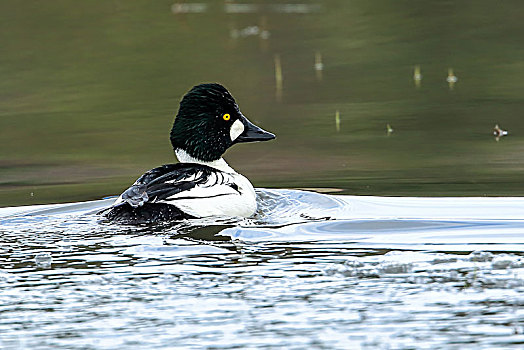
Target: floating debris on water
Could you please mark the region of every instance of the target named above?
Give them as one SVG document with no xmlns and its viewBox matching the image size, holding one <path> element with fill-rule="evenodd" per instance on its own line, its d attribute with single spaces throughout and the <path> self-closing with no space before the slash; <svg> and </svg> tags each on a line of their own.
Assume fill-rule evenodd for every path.
<svg viewBox="0 0 524 350">
<path fill-rule="evenodd" d="M 260 38 L 265 40 L 269 39 L 270 35 L 269 31 L 257 25 L 252 25 L 241 29 L 238 29 L 234 28 L 230 30 L 230 37 L 233 39 L 245 38 L 250 37 L 260 37 Z"/>
<path fill-rule="evenodd" d="M 230 32 L 230 37 L 233 39 L 237 39 L 241 37 L 244 38 L 250 36 L 258 36 L 260 33 L 260 28 L 256 25 L 252 25 L 254 26 L 249 26 L 242 29 L 232 29 Z"/>
<path fill-rule="evenodd" d="M 34 259 L 34 260 L 38 267 L 45 268 L 47 268 L 51 266 L 52 261 L 52 257 L 50 253 L 47 252 L 37 253 L 36 255 Z"/>
<path fill-rule="evenodd" d="M 322 9 L 321 5 L 317 4 L 298 3 L 276 4 L 262 4 L 242 3 L 226 2 L 223 8 L 225 13 L 234 14 L 245 14 L 261 12 L 271 12 L 287 14 L 306 14 L 320 11 Z"/>
<path fill-rule="evenodd" d="M 243 14 L 251 13 L 255 13 L 260 11 L 261 6 L 255 4 L 239 3 L 228 3 L 227 1 L 224 5 L 224 10 L 226 13 Z"/>
<path fill-rule="evenodd" d="M 336 131 L 339 132 L 340 130 L 340 115 L 339 110 L 336 110 L 335 119 Z"/>
<path fill-rule="evenodd" d="M 388 125 L 387 123 L 386 127 L 386 131 L 388 136 L 392 133 L 393 133 L 394 130 L 389 123 Z"/>
<path fill-rule="evenodd" d="M 269 5 L 270 10 L 277 13 L 292 14 L 306 14 L 310 13 L 319 12 L 323 7 L 319 4 L 297 3 L 289 3 L 285 4 L 275 4 Z"/>
<path fill-rule="evenodd" d="M 506 130 L 501 129 L 498 124 L 496 124 L 493 130 L 493 134 L 495 137 L 496 141 L 499 141 L 500 138 L 504 136 L 508 135 L 508 131 Z"/>
<path fill-rule="evenodd" d="M 414 67 L 414 71 L 413 78 L 416 87 L 419 88 L 421 84 L 422 76 L 420 68 L 420 66 L 418 65 Z"/>
<path fill-rule="evenodd" d="M 276 98 L 279 103 L 282 99 L 283 81 L 283 79 L 282 70 L 280 56 L 276 53 L 274 57 L 275 71 L 276 91 Z"/>
<path fill-rule="evenodd" d="M 448 75 L 446 79 L 446 80 L 448 83 L 450 90 L 452 90 L 453 89 L 455 84 L 458 80 L 457 76 L 455 76 L 452 68 L 448 68 Z"/>
<path fill-rule="evenodd" d="M 323 69 L 322 57 L 320 52 L 316 52 L 315 57 L 315 64 L 314 66 L 316 71 L 322 71 Z"/>
<path fill-rule="evenodd" d="M 316 52 L 315 55 L 315 63 L 314 68 L 316 72 L 316 77 L 318 81 L 321 81 L 322 79 L 322 73 L 324 66 L 322 62 L 322 56 L 320 52 Z"/>
<path fill-rule="evenodd" d="M 176 3 L 171 6 L 171 10 L 173 14 L 179 14 L 198 13 L 202 13 L 207 12 L 208 8 L 207 4 L 203 3 Z"/>
</svg>

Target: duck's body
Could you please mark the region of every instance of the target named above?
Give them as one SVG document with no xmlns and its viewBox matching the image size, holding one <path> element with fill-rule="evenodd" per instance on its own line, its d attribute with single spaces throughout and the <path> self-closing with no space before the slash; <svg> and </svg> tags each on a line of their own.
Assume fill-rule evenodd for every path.
<svg viewBox="0 0 524 350">
<path fill-rule="evenodd" d="M 237 142 L 263 141 L 271 139 L 275 136 L 259 128 L 248 121 L 240 112 L 234 100 L 227 90 L 218 84 L 203 84 L 193 88 L 183 99 L 171 133 L 171 140 L 176 155 L 180 163 L 163 165 L 147 172 L 138 179 L 132 186 L 122 193 L 105 215 L 109 220 L 128 223 L 141 223 L 177 220 L 215 216 L 249 217 L 256 212 L 256 195 L 253 187 L 248 179 L 231 168 L 222 157 L 226 149 Z"/>
<path fill-rule="evenodd" d="M 210 164 L 205 164 L 194 162 L 185 162 L 165 165 L 151 170 L 144 174 L 129 188 L 121 194 L 114 204 L 110 212 L 106 215 L 109 219 L 134 223 L 157 221 L 176 220 L 214 216 L 233 216 L 248 217 L 254 214 L 256 207 L 256 195 L 253 187 L 247 178 L 233 170 L 224 160 L 222 159 Z"/>
</svg>

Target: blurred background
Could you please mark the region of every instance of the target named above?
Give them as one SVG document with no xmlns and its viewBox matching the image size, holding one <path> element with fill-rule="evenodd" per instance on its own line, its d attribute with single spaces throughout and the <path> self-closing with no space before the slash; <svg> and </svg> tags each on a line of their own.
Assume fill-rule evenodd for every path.
<svg viewBox="0 0 524 350">
<path fill-rule="evenodd" d="M 234 146 L 224 158 L 258 187 L 315 189 L 322 192 L 370 195 L 445 196 L 524 196 L 524 3 L 517 1 L 346 1 L 185 1 L 21 1 L 5 0 L 0 3 L 0 206 L 81 201 L 119 194 L 148 169 L 175 161 L 168 135 L 182 95 L 199 82 L 220 82 L 230 90 L 246 116 L 258 125 L 278 135 L 276 141 Z M 496 124 L 502 129 L 497 138 L 493 131 Z"/>
</svg>

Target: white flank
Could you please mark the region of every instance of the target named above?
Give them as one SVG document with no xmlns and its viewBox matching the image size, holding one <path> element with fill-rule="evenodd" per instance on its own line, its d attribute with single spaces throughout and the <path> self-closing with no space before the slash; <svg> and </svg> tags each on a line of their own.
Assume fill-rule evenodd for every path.
<svg viewBox="0 0 524 350">
<path fill-rule="evenodd" d="M 238 186 L 239 192 L 226 184 L 214 184 L 217 179 L 217 175 L 212 175 L 205 183 L 200 184 L 189 190 L 178 193 L 160 202 L 176 205 L 180 209 L 189 214 L 197 217 L 220 216 L 231 216 L 248 217 L 254 214 L 257 206 L 256 201 L 256 194 L 249 180 L 243 176 L 237 173 L 231 174 L 222 174 L 229 177 L 229 181 L 234 183 Z"/>
<path fill-rule="evenodd" d="M 237 119 L 232 125 L 230 131 L 230 137 L 232 141 L 235 141 L 237 137 L 241 135 L 244 131 L 244 127 L 243 123 L 239 120 Z"/>
</svg>

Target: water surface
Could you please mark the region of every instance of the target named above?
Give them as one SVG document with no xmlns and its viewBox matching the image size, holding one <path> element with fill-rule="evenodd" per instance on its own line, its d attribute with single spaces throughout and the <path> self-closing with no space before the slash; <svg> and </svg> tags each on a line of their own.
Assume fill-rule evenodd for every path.
<svg viewBox="0 0 524 350">
<path fill-rule="evenodd" d="M 404 198 L 331 196 L 299 191 L 258 189 L 259 209 L 255 217 L 248 219 L 213 219 L 191 220 L 180 223 L 135 227 L 110 224 L 94 213 L 115 199 L 59 205 L 22 207 L 1 209 L 0 341 L 3 348 L 112 349 L 129 346 L 137 349 L 199 348 L 384 349 L 431 348 L 520 349 L 524 343 L 524 233 L 524 198 Z"/>
</svg>

